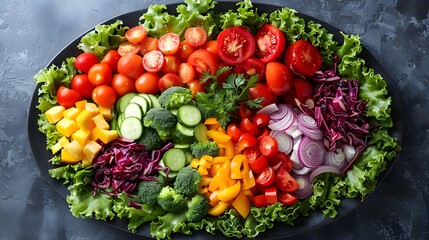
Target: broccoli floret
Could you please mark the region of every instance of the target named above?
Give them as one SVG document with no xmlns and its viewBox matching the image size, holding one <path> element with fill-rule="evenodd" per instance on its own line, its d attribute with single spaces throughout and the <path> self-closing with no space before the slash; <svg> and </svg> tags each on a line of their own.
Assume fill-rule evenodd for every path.
<svg viewBox="0 0 429 240">
<path fill-rule="evenodd" d="M 158 99 L 159 102 L 162 107 L 167 108 L 177 108 L 192 101 L 192 94 L 191 89 L 178 86 L 174 86 L 167 89 L 163 92 L 161 94 Z"/>
<path fill-rule="evenodd" d="M 188 209 L 185 214 L 186 217 L 188 221 L 193 222 L 197 222 L 203 219 L 204 217 L 207 213 L 210 205 L 206 198 L 200 194 L 196 194 L 187 204 Z"/>
<path fill-rule="evenodd" d="M 174 132 L 177 121 L 177 118 L 165 108 L 157 107 L 158 108 L 153 108 L 148 111 L 143 119 L 144 126 L 146 127 L 150 127 L 154 128 L 157 132 L 161 140 L 165 140 L 171 137 Z"/>
<path fill-rule="evenodd" d="M 161 190 L 164 186 L 164 182 L 161 178 L 156 180 L 145 180 L 140 182 L 138 186 L 138 196 L 143 204 L 148 204 L 155 205 L 157 202 L 157 198 Z"/>
<path fill-rule="evenodd" d="M 199 184 L 202 178 L 201 174 L 195 169 L 194 169 L 189 166 L 187 167 L 181 168 L 177 174 L 174 184 L 174 189 L 179 193 L 187 197 L 195 193 L 196 193 L 199 188 Z"/>
<path fill-rule="evenodd" d="M 146 150 L 149 151 L 160 149 L 161 145 L 161 140 L 157 132 L 154 128 L 148 127 L 146 128 L 144 128 L 142 135 L 139 140 L 139 143 L 143 145 L 144 145 Z"/>
<path fill-rule="evenodd" d="M 169 186 L 164 186 L 161 190 L 157 198 L 157 202 L 165 211 L 172 212 L 176 212 L 181 210 L 185 208 L 187 204 L 187 201 L 183 195 L 177 192 L 176 191 L 173 187 Z"/>
<path fill-rule="evenodd" d="M 219 148 L 217 144 L 213 141 L 207 141 L 203 143 L 199 142 L 192 143 L 190 147 L 192 152 L 192 155 L 198 158 L 200 158 L 205 155 L 209 155 L 213 157 L 219 156 Z"/>
</svg>

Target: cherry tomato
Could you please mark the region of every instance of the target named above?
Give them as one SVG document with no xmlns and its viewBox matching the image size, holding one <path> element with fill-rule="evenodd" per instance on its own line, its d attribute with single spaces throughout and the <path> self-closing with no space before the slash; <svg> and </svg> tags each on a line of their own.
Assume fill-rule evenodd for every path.
<svg viewBox="0 0 429 240">
<path fill-rule="evenodd" d="M 195 76 L 195 71 L 193 67 L 188 63 L 184 62 L 186 63 L 181 63 L 179 67 L 179 77 L 182 82 L 183 83 L 187 83 L 193 80 Z"/>
<path fill-rule="evenodd" d="M 264 155 L 260 155 L 259 157 L 254 160 L 249 160 L 249 166 L 252 171 L 258 174 L 262 173 L 263 171 L 269 167 L 268 165 L 268 161 L 266 157 Z"/>
<path fill-rule="evenodd" d="M 145 39 L 147 34 L 146 30 L 144 26 L 135 26 L 126 31 L 125 36 L 128 41 L 135 44 L 139 44 Z"/>
<path fill-rule="evenodd" d="M 238 113 L 238 117 L 241 119 L 248 118 L 250 119 L 254 117 L 255 111 L 249 107 L 245 104 L 244 103 L 239 105 Z"/>
<path fill-rule="evenodd" d="M 200 82 L 199 80 L 192 80 L 187 83 L 189 89 L 191 90 L 193 98 L 195 99 L 197 93 L 200 92 L 204 92 L 204 87 Z"/>
<path fill-rule="evenodd" d="M 218 60 L 219 58 L 219 56 L 217 50 L 217 41 L 215 40 L 211 40 L 207 41 L 199 48 L 207 50 L 211 52 L 215 55 Z"/>
<path fill-rule="evenodd" d="M 102 85 L 107 85 L 111 83 L 112 77 L 112 71 L 107 63 L 98 63 L 93 65 L 90 69 L 88 73 L 88 76 L 89 80 L 94 87 Z"/>
<path fill-rule="evenodd" d="M 258 75 L 258 81 L 261 81 L 265 76 L 265 64 L 260 60 L 256 58 L 252 57 L 237 65 L 234 69 L 234 73 L 239 74 L 244 74 L 245 78 L 250 78 L 250 76 L 257 75 Z"/>
<path fill-rule="evenodd" d="M 276 172 L 288 158 L 288 157 L 285 153 L 281 152 L 277 152 L 273 157 L 268 158 L 268 162 L 269 166 L 273 168 Z"/>
<path fill-rule="evenodd" d="M 276 187 L 274 186 L 270 187 L 268 187 L 265 191 L 265 196 L 268 204 L 273 204 L 277 202 L 278 202 L 277 191 Z"/>
<path fill-rule="evenodd" d="M 265 127 L 261 129 L 259 134 L 256 137 L 258 142 L 260 142 L 264 136 L 266 136 L 270 134 L 270 130 L 266 127 Z"/>
<path fill-rule="evenodd" d="M 254 54 L 255 50 L 255 41 L 251 33 L 246 28 L 239 26 L 235 27 L 228 28 L 220 32 L 217 39 L 217 48 L 219 56 L 224 62 L 230 65 L 237 65 L 243 62 Z"/>
<path fill-rule="evenodd" d="M 121 57 L 118 62 L 118 72 L 124 76 L 125 76 L 132 79 L 137 79 L 144 71 L 144 69 L 142 65 L 142 57 L 136 54 L 128 54 L 126 55 Z"/>
<path fill-rule="evenodd" d="M 259 174 L 256 180 L 256 183 L 259 185 L 263 187 L 267 187 L 273 184 L 275 180 L 275 173 L 273 169 L 269 167 L 268 167 L 264 169 L 263 172 Z"/>
<path fill-rule="evenodd" d="M 249 147 L 244 150 L 244 154 L 249 162 L 251 161 L 255 161 L 261 154 L 261 153 L 258 147 Z"/>
<path fill-rule="evenodd" d="M 284 192 L 280 192 L 278 195 L 278 201 L 283 204 L 289 206 L 293 204 L 297 201 L 297 197 L 289 193 Z"/>
<path fill-rule="evenodd" d="M 314 95 L 315 89 L 314 85 L 310 82 L 310 80 L 298 77 L 299 78 L 294 78 L 294 89 L 295 97 L 301 102 L 305 103 L 308 99 L 312 99 Z"/>
<path fill-rule="evenodd" d="M 184 36 L 186 40 L 191 46 L 195 47 L 199 47 L 205 43 L 207 39 L 207 33 L 205 29 L 201 27 L 189 27 L 185 32 Z"/>
<path fill-rule="evenodd" d="M 77 69 L 85 73 L 88 73 L 90 68 L 95 64 L 99 63 L 99 61 L 97 57 L 93 54 L 88 52 L 84 53 L 83 53 L 77 56 L 75 61 L 74 64 Z"/>
<path fill-rule="evenodd" d="M 148 37 L 146 37 L 140 44 L 139 50 L 140 52 L 143 56 L 147 53 L 154 50 L 159 50 L 158 45 L 158 41 L 160 41 L 156 38 Z"/>
<path fill-rule="evenodd" d="M 243 118 L 240 123 L 241 130 L 244 132 L 250 133 L 254 135 L 256 135 L 260 132 L 259 131 L 256 127 L 250 120 L 249 118 Z"/>
<path fill-rule="evenodd" d="M 253 199 L 253 203 L 256 207 L 260 208 L 265 207 L 269 205 L 266 199 L 266 198 L 265 194 L 261 194 L 261 195 L 254 196 Z"/>
<path fill-rule="evenodd" d="M 176 86 L 181 86 L 182 83 L 177 75 L 173 73 L 168 73 L 161 77 L 158 83 L 158 87 L 161 92 L 162 92 L 169 88 L 169 87 Z"/>
<path fill-rule="evenodd" d="M 92 94 L 92 89 L 93 91 L 94 87 L 89 80 L 87 74 L 78 74 L 73 77 L 71 83 L 71 89 L 74 90 L 78 93 L 84 98 L 91 98 Z"/>
<path fill-rule="evenodd" d="M 179 70 L 179 67 L 181 63 L 180 59 L 177 56 L 173 55 L 164 56 L 165 62 L 161 70 L 164 74 L 167 73 L 173 73 L 178 74 Z"/>
<path fill-rule="evenodd" d="M 135 80 L 127 77 L 120 74 L 116 74 L 113 78 L 111 83 L 111 87 L 114 89 L 118 98 L 128 93 L 137 91 L 136 90 L 135 85 Z"/>
<path fill-rule="evenodd" d="M 180 38 L 177 34 L 173 33 L 167 33 L 165 34 L 159 38 L 158 45 L 159 50 L 164 54 L 167 55 L 173 55 L 178 51 L 180 43 Z"/>
<path fill-rule="evenodd" d="M 94 88 L 92 95 L 92 98 L 94 102 L 101 106 L 106 107 L 111 107 L 116 101 L 116 94 L 114 89 L 113 88 L 113 87 L 106 85 L 102 85 Z"/>
<path fill-rule="evenodd" d="M 232 123 L 227 126 L 227 135 L 230 136 L 232 141 L 236 143 L 238 142 L 240 137 L 241 137 L 242 133 L 242 132 L 238 126 L 234 123 Z"/>
<path fill-rule="evenodd" d="M 276 181 L 276 185 L 278 189 L 284 192 L 293 192 L 297 190 L 299 186 L 298 182 L 283 168 L 279 168 L 277 172 Z"/>
<path fill-rule="evenodd" d="M 113 73 L 115 73 L 118 71 L 117 68 L 118 62 L 121 57 L 118 52 L 117 50 L 109 50 L 107 54 L 104 57 L 101 62 L 109 65 Z"/>
<path fill-rule="evenodd" d="M 66 109 L 74 106 L 76 102 L 81 100 L 83 98 L 82 97 L 79 93 L 74 90 L 68 88 L 64 86 L 60 86 L 58 90 L 57 91 L 56 95 L 58 103 Z"/>
<path fill-rule="evenodd" d="M 130 53 L 135 54 L 137 54 L 139 52 L 140 48 L 139 44 L 135 44 L 130 42 L 125 42 L 120 44 L 117 51 L 118 51 L 119 55 L 124 56 Z"/>
<path fill-rule="evenodd" d="M 278 149 L 278 144 L 276 139 L 270 136 L 265 136 L 261 139 L 260 144 L 260 148 L 261 152 L 264 156 L 271 157 L 275 155 L 277 153 Z"/>
<path fill-rule="evenodd" d="M 158 93 L 159 89 L 158 84 L 160 78 L 157 73 L 145 72 L 140 77 L 139 76 L 135 82 L 135 86 L 136 90 L 140 93 L 150 94 L 154 94 Z"/>
<path fill-rule="evenodd" d="M 238 143 L 240 145 L 246 148 L 249 147 L 251 147 L 257 145 L 257 141 L 254 135 L 253 135 L 249 133 L 243 133 L 240 137 Z"/>
<path fill-rule="evenodd" d="M 250 97 L 252 100 L 259 98 L 264 98 L 264 99 L 261 103 L 262 106 L 266 106 L 273 103 L 277 103 L 277 96 L 270 91 L 266 83 L 257 82 L 255 87 L 249 89 Z"/>
<path fill-rule="evenodd" d="M 293 87 L 293 72 L 284 64 L 277 62 L 269 62 L 266 66 L 266 80 L 268 87 L 273 94 L 278 95 L 283 95 L 289 92 Z"/>
<path fill-rule="evenodd" d="M 259 129 L 263 128 L 264 127 L 268 126 L 270 119 L 270 118 L 267 114 L 259 113 L 254 116 L 252 122 L 255 127 Z"/>
<path fill-rule="evenodd" d="M 278 60 L 284 52 L 286 43 L 285 37 L 280 29 L 270 24 L 264 24 L 257 32 L 255 35 L 256 48 L 255 52 L 255 56 L 259 58 L 263 63 L 266 63 Z"/>
<path fill-rule="evenodd" d="M 164 56 L 161 51 L 157 50 L 153 50 L 153 51 L 147 53 L 143 56 L 143 60 L 142 63 L 145 70 L 149 72 L 159 72 L 162 68 L 165 63 L 165 59 Z"/>
<path fill-rule="evenodd" d="M 319 50 L 315 47 L 309 42 L 304 40 L 298 40 L 290 45 L 286 50 L 285 59 L 285 63 L 292 69 L 297 73 L 307 77 L 314 75 L 317 70 L 319 70 L 322 64 L 322 58 Z"/>
<path fill-rule="evenodd" d="M 197 49 L 193 47 L 186 41 L 182 41 L 179 46 L 178 52 L 176 54 L 182 62 L 187 62 L 189 56 Z"/>
<path fill-rule="evenodd" d="M 293 168 L 293 163 L 291 159 L 287 155 L 283 153 L 283 156 L 285 156 L 282 162 L 282 165 L 279 167 L 285 169 L 288 173 L 292 172 Z"/>
<path fill-rule="evenodd" d="M 194 67 L 194 69 L 198 72 L 202 74 L 202 73 L 207 71 L 212 75 L 214 75 L 218 69 L 219 65 L 215 55 L 209 51 L 204 49 L 200 49 L 195 51 L 189 56 L 189 57 L 187 62 Z"/>
</svg>

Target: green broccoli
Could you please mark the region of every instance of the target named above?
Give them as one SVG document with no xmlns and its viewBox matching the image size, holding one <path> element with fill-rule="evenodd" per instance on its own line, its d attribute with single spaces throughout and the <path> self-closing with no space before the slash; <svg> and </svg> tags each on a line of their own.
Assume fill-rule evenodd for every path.
<svg viewBox="0 0 429 240">
<path fill-rule="evenodd" d="M 187 204 L 188 209 L 185 214 L 186 217 L 188 221 L 193 222 L 197 222 L 203 219 L 204 217 L 207 213 L 210 205 L 206 198 L 202 195 L 200 194 L 196 194 Z"/>
<path fill-rule="evenodd" d="M 160 149 L 161 145 L 161 140 L 157 132 L 154 128 L 148 127 L 146 128 L 144 128 L 143 132 L 139 140 L 139 143 L 145 146 L 145 150 L 150 151 Z"/>
<path fill-rule="evenodd" d="M 158 100 L 161 106 L 165 108 L 178 108 L 183 105 L 190 103 L 192 100 L 192 93 L 190 89 L 188 88 L 178 86 L 174 86 L 167 89 L 163 92 L 161 94 L 158 98 Z"/>
<path fill-rule="evenodd" d="M 178 193 L 173 187 L 169 186 L 164 186 L 161 190 L 157 198 L 157 202 L 165 211 L 172 212 L 176 212 L 181 210 L 185 208 L 187 204 L 187 200 L 186 199 L 183 195 Z"/>
<path fill-rule="evenodd" d="M 150 127 L 154 128 L 157 132 L 161 140 L 165 140 L 172 137 L 172 136 L 174 132 L 177 121 L 177 118 L 165 108 L 157 107 L 158 108 L 153 108 L 148 111 L 143 119 L 143 123 L 145 127 Z"/>
<path fill-rule="evenodd" d="M 213 141 L 207 141 L 203 143 L 199 142 L 192 143 L 190 147 L 192 152 L 192 155 L 198 158 L 200 158 L 205 155 L 209 155 L 213 157 L 219 156 L 219 148 L 217 144 Z"/>
<path fill-rule="evenodd" d="M 195 169 L 194 169 L 189 166 L 183 168 L 178 171 L 174 184 L 174 189 L 179 193 L 187 197 L 195 193 L 196 193 L 199 188 L 199 184 L 202 178 L 201 174 Z"/>
<path fill-rule="evenodd" d="M 145 180 L 140 182 L 138 186 L 138 196 L 143 204 L 148 204 L 155 205 L 157 202 L 157 198 L 161 190 L 164 186 L 164 182 L 163 180 L 158 178 L 157 180 Z"/>
</svg>

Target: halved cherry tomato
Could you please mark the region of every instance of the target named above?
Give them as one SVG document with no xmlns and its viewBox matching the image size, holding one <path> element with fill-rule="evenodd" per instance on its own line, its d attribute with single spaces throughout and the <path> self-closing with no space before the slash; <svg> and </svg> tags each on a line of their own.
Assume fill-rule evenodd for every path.
<svg viewBox="0 0 429 240">
<path fill-rule="evenodd" d="M 191 90 L 193 98 L 195 99 L 197 93 L 200 92 L 204 92 L 204 87 L 200 82 L 199 80 L 192 80 L 187 83 L 189 89 Z"/>
<path fill-rule="evenodd" d="M 270 130 L 266 127 L 263 127 L 265 128 L 261 128 L 263 129 L 259 131 L 261 132 L 256 136 L 258 142 L 260 142 L 264 136 L 268 136 L 270 134 Z"/>
<path fill-rule="evenodd" d="M 160 37 L 158 43 L 158 47 L 161 52 L 166 55 L 173 55 L 178 51 L 180 43 L 180 38 L 177 34 L 173 33 L 169 32 L 171 33 L 167 33 Z"/>
<path fill-rule="evenodd" d="M 254 117 L 255 111 L 249 107 L 245 104 L 244 103 L 239 105 L 239 108 L 237 113 L 239 118 L 241 119 L 245 118 L 249 118 L 250 119 Z"/>
<path fill-rule="evenodd" d="M 217 39 L 217 48 L 219 56 L 224 62 L 230 65 L 237 65 L 243 62 L 254 54 L 255 50 L 255 41 L 251 33 L 246 28 L 239 26 L 235 27 L 228 28 L 220 32 Z"/>
<path fill-rule="evenodd" d="M 278 60 L 283 53 L 284 52 L 286 43 L 284 35 L 280 29 L 270 24 L 264 24 L 257 32 L 255 35 L 256 48 L 255 52 L 255 56 L 259 58 L 263 63 L 266 63 Z"/>
<path fill-rule="evenodd" d="M 115 73 L 118 71 L 117 68 L 118 62 L 121 57 L 118 52 L 117 50 L 109 50 L 107 54 L 104 57 L 101 62 L 109 65 L 113 73 Z"/>
<path fill-rule="evenodd" d="M 293 204 L 297 201 L 297 197 L 289 193 L 284 192 L 280 192 L 278 195 L 278 201 L 283 204 L 289 206 Z"/>
<path fill-rule="evenodd" d="M 144 71 L 144 69 L 142 65 L 142 57 L 136 54 L 125 54 L 127 55 L 121 57 L 118 62 L 118 72 L 123 75 L 129 78 L 133 79 L 137 79 Z"/>
<path fill-rule="evenodd" d="M 85 73 L 88 73 L 90 68 L 95 64 L 99 63 L 99 61 L 97 57 L 93 54 L 88 52 L 80 54 L 76 58 L 74 64 L 77 69 Z"/>
<path fill-rule="evenodd" d="M 143 66 L 146 71 L 151 72 L 159 72 L 162 68 L 165 63 L 165 59 L 163 54 L 161 51 L 157 50 L 154 50 L 147 53 L 143 56 Z"/>
<path fill-rule="evenodd" d="M 278 144 L 276 139 L 270 136 L 265 136 L 261 139 L 260 144 L 260 148 L 261 152 L 264 156 L 271 157 L 275 155 L 277 153 L 278 149 Z"/>
<path fill-rule="evenodd" d="M 258 147 L 249 147 L 244 150 L 244 154 L 249 162 L 251 161 L 255 161 L 261 154 L 261 153 Z"/>
<path fill-rule="evenodd" d="M 71 83 L 71 89 L 74 90 L 79 93 L 82 97 L 87 98 L 91 98 L 92 94 L 92 89 L 93 91 L 94 87 L 89 80 L 87 74 L 78 74 L 73 77 Z"/>
<path fill-rule="evenodd" d="M 215 40 L 211 40 L 207 41 L 199 48 L 207 50 L 211 52 L 215 55 L 218 60 L 219 58 L 219 56 L 217 50 L 217 41 Z"/>
<path fill-rule="evenodd" d="M 261 194 L 261 195 L 254 196 L 253 201 L 253 203 L 256 207 L 260 208 L 265 207 L 269 205 L 266 199 L 266 198 L 265 194 Z"/>
<path fill-rule="evenodd" d="M 266 66 L 266 80 L 268 87 L 273 94 L 280 96 L 278 95 L 283 95 L 289 92 L 293 87 L 293 73 L 290 69 L 289 67 L 282 63 L 278 62 L 269 62 Z"/>
<path fill-rule="evenodd" d="M 319 70 L 322 64 L 322 58 L 319 50 L 315 47 L 309 42 L 304 40 L 298 40 L 290 45 L 286 50 L 285 59 L 285 63 L 294 71 L 304 76 L 309 77 L 315 74 L 316 71 Z"/>
<path fill-rule="evenodd" d="M 254 75 L 258 75 L 258 81 L 261 81 L 265 76 L 265 64 L 260 60 L 256 58 L 252 57 L 237 65 L 234 69 L 234 73 L 239 74 L 244 74 L 245 77 L 248 78 Z"/>
<path fill-rule="evenodd" d="M 64 86 L 60 86 L 58 90 L 57 91 L 56 95 L 58 103 L 66 109 L 74 106 L 76 102 L 81 100 L 83 98 L 82 97 L 79 93 L 74 90 L 68 88 Z"/>
<path fill-rule="evenodd" d="M 145 39 L 147 34 L 146 30 L 144 26 L 139 25 L 131 28 L 126 31 L 125 36 L 128 41 L 135 44 L 139 44 Z"/>
<path fill-rule="evenodd" d="M 282 152 L 277 152 L 274 156 L 269 158 L 269 166 L 270 166 L 276 171 L 280 168 L 282 167 L 289 172 L 292 170 L 293 164 L 289 157 L 284 153 Z"/>
<path fill-rule="evenodd" d="M 284 169 L 288 172 L 290 172 L 288 173 L 292 172 L 293 168 L 293 163 L 291 159 L 290 160 L 289 156 L 286 155 L 287 158 L 285 159 L 280 167 Z"/>
<path fill-rule="evenodd" d="M 200 49 L 195 51 L 189 56 L 189 57 L 187 62 L 194 67 L 194 69 L 198 72 L 202 74 L 202 73 L 207 71 L 212 75 L 214 75 L 218 69 L 219 65 L 215 55 L 209 51 L 204 49 Z"/>
<path fill-rule="evenodd" d="M 314 95 L 315 89 L 314 85 L 307 79 L 306 79 L 299 77 L 298 78 L 294 78 L 294 88 L 295 96 L 300 102 L 305 103 L 308 99 L 312 99 Z"/>
<path fill-rule="evenodd" d="M 257 178 L 256 181 L 257 184 L 263 187 L 267 187 L 271 186 L 274 182 L 276 177 L 275 174 L 274 170 L 270 167 L 267 167 L 267 168 L 263 170 Z"/>
<path fill-rule="evenodd" d="M 186 30 L 184 36 L 186 40 L 191 46 L 195 47 L 199 47 L 205 43 L 207 39 L 207 33 L 205 29 L 197 26 L 198 27 L 191 27 Z"/>
<path fill-rule="evenodd" d="M 158 84 L 160 78 L 157 73 L 146 72 L 136 79 L 135 84 L 136 89 L 139 93 L 154 94 L 158 93 L 159 89 Z"/>
<path fill-rule="evenodd" d="M 99 105 L 105 107 L 111 107 L 116 101 L 116 95 L 115 90 L 110 86 L 106 85 L 102 85 L 95 88 L 94 88 L 92 96 L 93 101 Z"/>
<path fill-rule="evenodd" d="M 161 70 L 164 74 L 169 73 L 173 73 L 178 74 L 179 70 L 179 67 L 181 63 L 180 59 L 177 56 L 173 55 L 164 56 L 165 62 Z"/>
<path fill-rule="evenodd" d="M 93 65 L 90 69 L 88 73 L 88 78 L 91 83 L 94 87 L 102 85 L 107 85 L 111 83 L 112 77 L 112 71 L 107 63 L 98 63 Z"/>
<path fill-rule="evenodd" d="M 249 133 L 243 133 L 240 137 L 238 143 L 240 145 L 246 148 L 249 147 L 251 147 L 257 145 L 257 141 L 254 135 L 253 135 Z"/>
<path fill-rule="evenodd" d="M 193 47 L 186 41 L 182 41 L 179 46 L 179 48 L 176 54 L 182 62 L 187 62 L 189 56 L 197 49 Z"/>
<path fill-rule="evenodd" d="M 161 77 L 158 83 L 158 87 L 161 92 L 162 92 L 169 88 L 169 87 L 176 86 L 181 86 L 182 83 L 181 82 L 178 76 L 179 75 L 177 75 L 173 73 L 168 73 Z"/>
<path fill-rule="evenodd" d="M 255 174 L 260 174 L 266 169 L 270 166 L 268 166 L 268 161 L 266 157 L 264 155 L 260 155 L 260 156 L 256 158 L 257 159 L 250 161 L 252 160 L 247 161 L 249 162 L 249 166 L 253 172 L 257 173 Z M 247 151 L 247 148 L 246 149 Z"/>
<path fill-rule="evenodd" d="M 156 38 L 148 37 L 146 37 L 140 44 L 139 50 L 140 52 L 143 56 L 147 53 L 154 50 L 159 50 L 158 45 L 158 41 L 160 41 Z"/>
<path fill-rule="evenodd" d="M 113 78 L 111 83 L 111 87 L 114 89 L 118 98 L 128 93 L 137 91 L 136 90 L 135 85 L 135 80 L 127 77 L 120 74 L 116 74 Z"/>
<path fill-rule="evenodd" d="M 266 106 L 273 103 L 277 103 L 278 100 L 276 95 L 271 92 L 268 87 L 267 84 L 261 82 L 257 82 L 255 87 L 249 89 L 250 97 L 251 101 L 252 100 L 259 98 L 264 98 L 264 99 L 261 103 L 262 106 Z"/>
<path fill-rule="evenodd" d="M 277 202 L 278 202 L 277 192 L 277 188 L 274 186 L 270 187 L 268 187 L 265 191 L 265 196 L 268 204 L 273 204 Z"/>
<path fill-rule="evenodd" d="M 120 44 L 117 51 L 118 51 L 119 55 L 123 56 L 129 53 L 137 54 L 138 53 L 140 49 L 140 45 L 139 44 L 135 44 L 130 42 L 125 42 Z"/>
<path fill-rule="evenodd" d="M 193 67 L 188 63 L 184 62 L 185 63 L 181 63 L 179 67 L 179 77 L 182 82 L 183 83 L 187 83 L 193 80 L 195 76 L 195 71 Z"/>
<path fill-rule="evenodd" d="M 257 135 L 259 132 L 258 128 L 256 128 L 256 127 L 249 118 L 243 118 L 240 123 L 241 130 L 244 132 L 246 132 L 250 133 L 254 135 Z"/>
<path fill-rule="evenodd" d="M 259 113 L 261 114 L 256 114 L 253 118 L 252 122 L 255 127 L 259 129 L 263 128 L 264 127 L 268 126 L 270 119 L 270 117 L 266 114 Z"/>
<path fill-rule="evenodd" d="M 232 141 L 236 143 L 238 142 L 241 135 L 242 135 L 242 131 L 240 129 L 235 123 L 232 123 L 227 126 L 227 133 L 231 138 Z"/>
<path fill-rule="evenodd" d="M 276 179 L 276 185 L 278 189 L 284 192 L 293 192 L 297 190 L 299 186 L 298 182 L 283 168 L 279 168 L 277 172 Z"/>
</svg>

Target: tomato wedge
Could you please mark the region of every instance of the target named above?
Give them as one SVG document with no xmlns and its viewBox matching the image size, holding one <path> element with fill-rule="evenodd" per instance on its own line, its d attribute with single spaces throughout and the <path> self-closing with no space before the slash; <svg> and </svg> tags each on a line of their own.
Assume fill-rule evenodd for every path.
<svg viewBox="0 0 429 240">
<path fill-rule="evenodd" d="M 243 63 L 237 65 L 234 69 L 234 73 L 239 74 L 244 74 L 244 76 L 248 78 L 254 75 L 258 75 L 258 81 L 261 81 L 265 76 L 265 65 L 262 61 L 257 58 L 251 57 L 243 62 Z"/>
<path fill-rule="evenodd" d="M 255 35 L 256 46 L 255 55 L 257 57 L 264 63 L 266 63 L 278 60 L 284 52 L 286 43 L 285 37 L 280 29 L 270 24 L 264 24 L 257 32 Z"/>
<path fill-rule="evenodd" d="M 261 114 L 256 114 L 253 118 L 253 124 L 256 128 L 260 129 L 264 127 L 268 126 L 270 119 L 270 118 L 267 114 L 259 113 Z"/>
<path fill-rule="evenodd" d="M 246 148 L 249 147 L 251 147 L 257 145 L 257 141 L 254 135 L 253 135 L 249 133 L 243 133 L 240 137 L 238 143 L 240 145 Z"/>
<path fill-rule="evenodd" d="M 276 177 L 275 174 L 274 170 L 270 167 L 267 167 L 260 173 L 256 180 L 256 182 L 259 186 L 266 187 L 271 186 L 274 182 Z"/>
<path fill-rule="evenodd" d="M 314 75 L 317 70 L 319 70 L 322 64 L 322 58 L 319 50 L 315 47 L 309 42 L 304 40 L 298 40 L 290 45 L 286 50 L 285 59 L 286 64 L 297 73 L 307 77 Z"/>
<path fill-rule="evenodd" d="M 189 57 L 187 62 L 194 67 L 195 71 L 196 71 L 202 74 L 203 72 L 207 72 L 207 71 L 212 75 L 214 75 L 218 69 L 219 65 L 215 55 L 211 52 L 207 50 L 203 49 L 199 49 L 192 53 Z"/>
<path fill-rule="evenodd" d="M 254 196 L 253 200 L 253 204 L 257 207 L 260 208 L 265 207 L 269 205 L 266 198 L 265 194 L 261 194 L 261 195 Z"/>
<path fill-rule="evenodd" d="M 240 125 L 241 129 L 243 132 L 247 132 L 253 134 L 253 135 L 257 135 L 259 132 L 258 128 L 251 122 L 249 118 L 243 118 L 241 121 Z"/>
<path fill-rule="evenodd" d="M 278 195 L 278 201 L 283 204 L 288 206 L 293 204 L 297 201 L 297 197 L 289 193 L 284 192 L 280 192 Z"/>
<path fill-rule="evenodd" d="M 230 136 L 232 141 L 236 143 L 238 142 L 240 137 L 241 137 L 242 133 L 242 132 L 238 126 L 234 123 L 232 123 L 228 125 L 227 130 L 227 134 Z"/>
<path fill-rule="evenodd" d="M 284 192 L 293 192 L 297 190 L 299 186 L 298 182 L 283 168 L 279 168 L 277 172 L 276 181 L 275 179 L 277 188 Z"/>
<path fill-rule="evenodd" d="M 218 35 L 217 42 L 217 50 L 220 58 L 226 63 L 230 65 L 237 65 L 243 62 L 249 58 L 254 55 L 255 49 L 255 41 L 251 33 L 246 28 L 239 26 L 225 29 Z"/>
<path fill-rule="evenodd" d="M 270 157 L 274 156 L 277 153 L 278 149 L 278 144 L 276 139 L 271 136 L 263 136 L 260 142 L 260 147 L 261 153 L 265 156 Z"/>
<path fill-rule="evenodd" d="M 268 204 L 273 204 L 277 202 L 278 202 L 277 191 L 277 190 L 275 186 L 271 186 L 273 187 L 270 187 L 265 190 L 265 194 L 266 200 Z"/>
<path fill-rule="evenodd" d="M 260 156 L 253 160 L 248 159 L 249 165 L 249 166 L 253 172 L 258 173 L 256 174 L 261 174 L 263 171 L 269 167 L 268 165 L 268 161 L 266 157 L 262 155 L 260 155 Z M 247 151 L 247 148 L 246 149 Z"/>
</svg>

